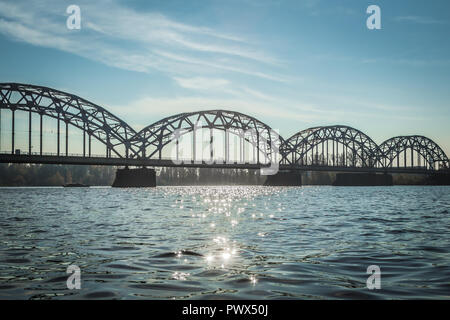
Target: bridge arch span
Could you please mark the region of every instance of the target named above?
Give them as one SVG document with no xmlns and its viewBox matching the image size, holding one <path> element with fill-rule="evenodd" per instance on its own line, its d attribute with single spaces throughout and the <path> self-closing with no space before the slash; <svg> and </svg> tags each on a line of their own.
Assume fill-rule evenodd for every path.
<svg viewBox="0 0 450 320">
<path fill-rule="evenodd" d="M 214 150 L 213 143 L 217 148 L 217 142 L 212 139 L 217 139 L 219 135 L 213 134 L 214 129 L 222 132 L 220 148 L 224 151 L 220 152 L 222 161 L 230 162 L 230 152 L 232 151 L 231 142 L 232 137 L 240 139 L 240 145 L 234 147 L 240 150 L 235 155 L 241 158 L 235 160 L 239 162 L 269 163 L 274 160 L 274 153 L 276 153 L 283 141 L 281 137 L 266 124 L 251 116 L 236 111 L 220 110 L 215 109 L 202 111 L 183 113 L 167 117 L 152 124 L 146 127 L 136 134 L 132 141 L 141 144 L 140 150 L 132 156 L 136 157 L 151 158 L 163 158 L 163 150 L 171 143 L 175 143 L 177 159 L 179 154 L 178 145 L 178 141 L 181 137 L 189 134 L 191 137 L 191 149 L 190 156 L 191 160 L 196 160 L 198 156 L 197 146 L 199 143 L 196 131 L 205 129 L 210 131 L 210 136 L 205 138 L 211 142 L 210 158 L 213 158 L 217 150 Z M 246 150 L 244 144 L 246 143 L 252 145 L 254 150 Z"/>
<path fill-rule="evenodd" d="M 445 168 L 449 168 L 449 159 L 439 145 L 429 138 L 418 135 L 413 135 L 409 136 L 398 136 L 389 139 L 380 144 L 380 151 L 383 156 L 383 162 L 385 167 L 410 167 L 408 168 L 420 167 L 433 170 Z"/>
<path fill-rule="evenodd" d="M 325 126 L 315 127 L 300 131 L 286 140 L 282 149 L 283 157 L 283 163 L 289 164 L 329 166 L 364 167 L 383 167 L 378 145 L 368 136 L 361 131 L 351 127 L 342 125 L 333 125 L 331 126 Z"/>
<path fill-rule="evenodd" d="M 130 138 L 135 136 L 136 132 L 125 122 L 105 109 L 78 96 L 54 89 L 42 86 L 16 83 L 0 83 L 0 109 L 8 109 L 12 111 L 13 117 L 15 111 L 22 111 L 29 112 L 31 125 L 31 113 L 38 113 L 41 119 L 41 137 L 40 150 L 42 154 L 42 117 L 44 116 L 57 119 L 58 125 L 58 153 L 59 151 L 59 129 L 60 121 L 66 124 L 66 130 L 69 124 L 79 129 L 83 132 L 83 152 L 87 154 L 87 149 L 90 148 L 91 136 L 106 146 L 106 153 L 109 158 L 113 154 L 118 157 L 122 157 L 127 158 L 129 154 L 133 154 L 135 149 L 139 147 L 130 143 Z M 14 153 L 14 138 L 13 136 L 12 149 Z M 86 147 L 86 140 L 85 133 L 89 141 Z M 30 143 L 30 154 L 31 152 L 31 141 Z"/>
<path fill-rule="evenodd" d="M 192 139 L 186 148 L 191 150 L 190 158 L 180 160 L 189 160 L 197 162 L 198 145 L 203 158 L 205 146 L 209 144 L 210 152 L 206 157 L 218 163 L 222 159 L 225 164 L 232 163 L 280 164 L 287 168 L 302 166 L 349 167 L 378 168 L 382 171 L 395 167 L 412 169 L 417 171 L 446 169 L 450 167 L 449 160 L 445 152 L 432 140 L 420 135 L 392 137 L 378 146 L 369 136 L 358 130 L 349 126 L 339 125 L 315 127 L 300 131 L 285 141 L 269 126 L 256 118 L 239 112 L 218 109 L 182 113 L 167 117 L 152 124 L 137 132 L 125 122 L 105 109 L 75 95 L 43 86 L 15 83 L 0 83 L 0 117 L 5 109 L 7 118 L 0 119 L 0 126 L 6 122 L 8 128 L 0 127 L 0 153 L 15 153 L 15 139 L 28 146 L 28 155 L 39 154 L 39 152 L 32 152 L 32 123 L 40 120 L 40 131 L 40 157 L 44 155 L 42 149 L 43 133 L 43 117 L 51 118 L 57 129 L 57 156 L 64 154 L 60 149 L 60 123 L 66 126 L 65 134 L 66 142 L 65 155 L 68 155 L 69 136 L 74 135 L 71 144 L 78 142 L 75 134 L 81 132 L 77 139 L 83 141 L 83 157 L 95 158 L 100 155 L 91 156 L 91 137 L 100 142 L 100 150 L 106 145 L 106 158 L 116 157 L 121 159 L 117 163 L 159 163 L 152 160 L 162 159 L 163 151 L 168 151 L 170 145 L 175 145 L 176 152 L 164 159 L 179 160 L 179 142 L 190 135 Z M 17 118 L 29 123 L 27 132 L 15 125 L 15 113 Z M 76 128 L 76 133 L 68 133 L 69 126 Z M 200 129 L 202 138 L 197 137 L 196 129 Z M 1 137 L 2 132 L 6 132 L 8 138 Z M 17 133 L 22 138 L 17 139 Z M 89 141 L 87 148 L 86 137 Z"/>
</svg>

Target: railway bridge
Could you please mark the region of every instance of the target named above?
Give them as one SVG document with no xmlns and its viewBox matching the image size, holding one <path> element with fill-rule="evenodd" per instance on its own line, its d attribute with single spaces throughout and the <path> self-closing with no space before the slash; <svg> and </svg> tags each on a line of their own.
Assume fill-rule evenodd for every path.
<svg viewBox="0 0 450 320">
<path fill-rule="evenodd" d="M 339 172 L 350 177 L 364 177 L 370 185 L 373 178 L 394 173 L 417 174 L 449 174 L 449 159 L 441 147 L 429 138 L 418 135 L 393 137 L 378 145 L 370 137 L 359 130 L 345 125 L 334 125 L 309 128 L 301 131 L 286 139 L 268 125 L 249 115 L 234 111 L 217 109 L 182 113 L 164 118 L 138 131 L 104 108 L 75 95 L 47 87 L 17 83 L 0 83 L 0 163 L 70 164 L 139 167 L 137 171 L 129 169 L 122 170 L 120 174 L 125 185 L 154 185 L 154 167 L 176 167 L 258 169 L 274 184 L 298 185 L 295 177 L 302 171 L 328 171 Z M 142 178 L 153 180 L 149 184 L 144 181 L 132 183 Z"/>
</svg>

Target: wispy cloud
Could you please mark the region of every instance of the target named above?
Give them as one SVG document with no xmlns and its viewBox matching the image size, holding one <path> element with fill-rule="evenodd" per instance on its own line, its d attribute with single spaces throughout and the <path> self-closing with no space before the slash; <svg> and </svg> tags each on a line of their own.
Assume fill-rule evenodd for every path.
<svg viewBox="0 0 450 320">
<path fill-rule="evenodd" d="M 419 123 L 427 118 L 423 116 L 405 115 L 411 110 L 411 106 L 396 106 L 356 99 L 349 99 L 345 97 L 331 97 L 335 104 L 331 106 L 328 102 L 312 103 L 305 101 L 294 101 L 278 97 L 268 96 L 260 92 L 245 88 L 241 91 L 234 92 L 234 95 L 222 98 L 191 95 L 182 95 L 174 97 L 142 97 L 124 105 L 112 105 L 107 108 L 120 117 L 129 119 L 128 123 L 134 127 L 139 129 L 165 117 L 185 112 L 218 109 L 236 111 L 253 116 L 266 123 L 279 131 L 283 136 L 287 137 L 295 132 L 312 126 L 323 125 L 346 124 L 356 126 L 363 119 L 381 119 L 378 121 L 407 121 Z M 148 123 L 143 126 L 142 119 L 148 119 Z M 188 83 L 196 82 L 189 78 Z M 345 108 L 349 105 L 357 107 Z"/>
<path fill-rule="evenodd" d="M 202 90 L 221 89 L 227 87 L 230 83 L 227 79 L 209 78 L 198 77 L 190 78 L 183 78 L 175 77 L 174 80 L 182 87 L 190 89 Z"/>
<path fill-rule="evenodd" d="M 283 77 L 273 76 L 260 71 L 265 65 L 276 66 L 280 64 L 279 60 L 251 45 L 251 41 L 241 35 L 237 36 L 202 26 L 195 26 L 179 22 L 157 12 L 139 12 L 122 6 L 112 1 L 79 1 L 82 16 L 81 31 L 67 30 L 65 24 L 65 6 L 56 0 L 48 1 L 43 5 L 37 2 L 18 0 L 13 2 L 0 2 L 0 32 L 14 39 L 38 46 L 53 48 L 71 53 L 112 66 L 132 71 L 147 72 L 158 70 L 166 73 L 170 76 L 191 72 L 195 74 L 210 73 L 219 71 L 223 73 L 238 73 L 269 80 L 278 81 Z M 194 69 L 192 63 L 198 64 Z"/>
<path fill-rule="evenodd" d="M 402 22 L 408 22 L 422 24 L 447 24 L 448 22 L 446 21 L 428 17 L 416 16 L 399 16 L 394 18 L 395 21 Z"/>
<path fill-rule="evenodd" d="M 426 59 L 404 58 L 364 58 L 359 60 L 355 59 L 356 61 L 360 61 L 360 63 L 367 64 L 383 64 L 381 63 L 396 65 L 405 65 L 413 67 L 450 67 L 450 59 L 438 59 L 434 58 Z"/>
<path fill-rule="evenodd" d="M 149 97 L 144 97 L 134 101 L 127 105 L 120 105 L 110 106 L 109 108 L 115 114 L 119 116 L 125 116 L 130 119 L 139 119 L 140 122 L 144 118 L 158 120 L 164 117 L 180 113 L 204 110 L 219 109 L 241 112 L 252 116 L 257 114 L 260 120 L 269 122 L 272 119 L 287 119 L 301 123 L 316 120 L 324 115 L 301 112 L 303 107 L 299 104 L 296 110 L 284 110 L 278 113 L 274 111 L 273 105 L 269 103 L 249 97 L 247 99 L 237 98 L 207 98 L 203 96 L 180 96 L 178 97 L 163 97 L 159 98 Z M 304 111 L 312 109 L 310 106 L 305 106 Z M 134 126 L 133 121 L 128 122 Z"/>
<path fill-rule="evenodd" d="M 225 61 L 210 61 L 206 59 L 197 58 L 184 54 L 180 54 L 167 51 L 157 50 L 153 50 L 153 53 L 176 62 L 190 65 L 194 65 L 204 67 L 208 69 L 219 70 L 230 72 L 243 74 L 274 81 L 281 82 L 287 82 L 288 78 L 283 76 L 275 75 L 248 68 L 248 66 L 237 61 L 233 61 L 232 63 Z"/>
<path fill-rule="evenodd" d="M 315 55 L 313 59 L 320 61 L 333 61 L 341 63 L 368 64 L 375 64 L 380 65 L 384 64 L 388 65 L 405 65 L 413 67 L 450 67 L 450 59 L 437 58 L 431 57 L 427 59 L 423 58 L 415 58 L 409 57 L 405 58 L 384 56 L 386 57 L 366 57 L 347 55 L 347 56 L 328 54 L 322 54 L 320 55 Z M 404 53 L 403 56 L 407 56 Z"/>
</svg>

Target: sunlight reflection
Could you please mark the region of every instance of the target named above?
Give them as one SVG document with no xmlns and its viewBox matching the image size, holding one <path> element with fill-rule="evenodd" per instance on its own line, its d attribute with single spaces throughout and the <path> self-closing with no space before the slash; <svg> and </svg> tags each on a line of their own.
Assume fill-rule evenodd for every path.
<svg viewBox="0 0 450 320">
<path fill-rule="evenodd" d="M 237 256 L 238 251 L 235 247 L 237 241 L 232 241 L 230 246 L 230 241 L 226 238 L 222 236 L 218 236 L 213 239 L 213 243 L 215 244 L 216 248 L 212 248 L 212 252 L 206 255 L 205 259 L 208 265 L 212 266 L 213 262 L 217 262 L 217 266 L 220 266 L 220 268 L 225 268 L 227 264 L 231 263 L 233 261 L 233 257 Z"/>
<path fill-rule="evenodd" d="M 178 272 L 174 272 L 172 276 L 173 279 L 178 280 L 182 280 L 180 281 L 186 280 L 189 275 L 190 277 L 190 273 Z"/>
<path fill-rule="evenodd" d="M 212 255 L 207 255 L 206 257 L 206 261 L 209 263 L 213 262 L 214 258 L 214 256 Z"/>
<path fill-rule="evenodd" d="M 224 252 L 222 255 L 223 260 L 227 261 L 228 260 L 231 258 L 231 254 L 228 252 Z"/>
</svg>

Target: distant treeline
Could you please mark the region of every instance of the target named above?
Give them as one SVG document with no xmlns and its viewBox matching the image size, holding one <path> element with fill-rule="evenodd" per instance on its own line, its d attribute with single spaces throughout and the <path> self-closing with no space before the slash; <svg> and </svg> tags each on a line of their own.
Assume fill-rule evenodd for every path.
<svg viewBox="0 0 450 320">
<path fill-rule="evenodd" d="M 70 183 L 78 183 L 95 186 L 110 186 L 114 182 L 116 167 L 103 166 L 71 165 L 54 165 L 6 164 L 0 164 L 0 186 L 60 186 Z M 166 185 L 227 185 L 231 184 L 236 185 L 261 185 L 265 182 L 266 177 L 260 175 L 258 170 L 219 169 L 211 168 L 157 168 L 157 185 L 161 186 Z"/>
<path fill-rule="evenodd" d="M 0 162 L 0 186 L 60 186 L 70 183 L 78 183 L 95 186 L 111 186 L 115 177 L 116 167 L 102 166 L 58 165 L 1 164 Z M 156 181 L 158 186 L 171 185 L 263 185 L 267 176 L 261 176 L 258 170 L 199 168 L 156 168 L 157 176 Z M 449 184 L 450 180 L 449 175 L 437 178 L 432 176 L 413 174 L 393 174 L 394 184 L 406 185 L 441 184 Z M 335 172 L 303 172 L 302 177 L 302 185 L 331 185 L 336 177 Z"/>
<path fill-rule="evenodd" d="M 52 165 L 6 164 L 2 163 L 0 166 L 0 186 L 60 186 L 69 183 L 80 183 L 88 185 L 111 185 L 115 176 L 115 168 L 111 167 L 66 165 Z"/>
</svg>

